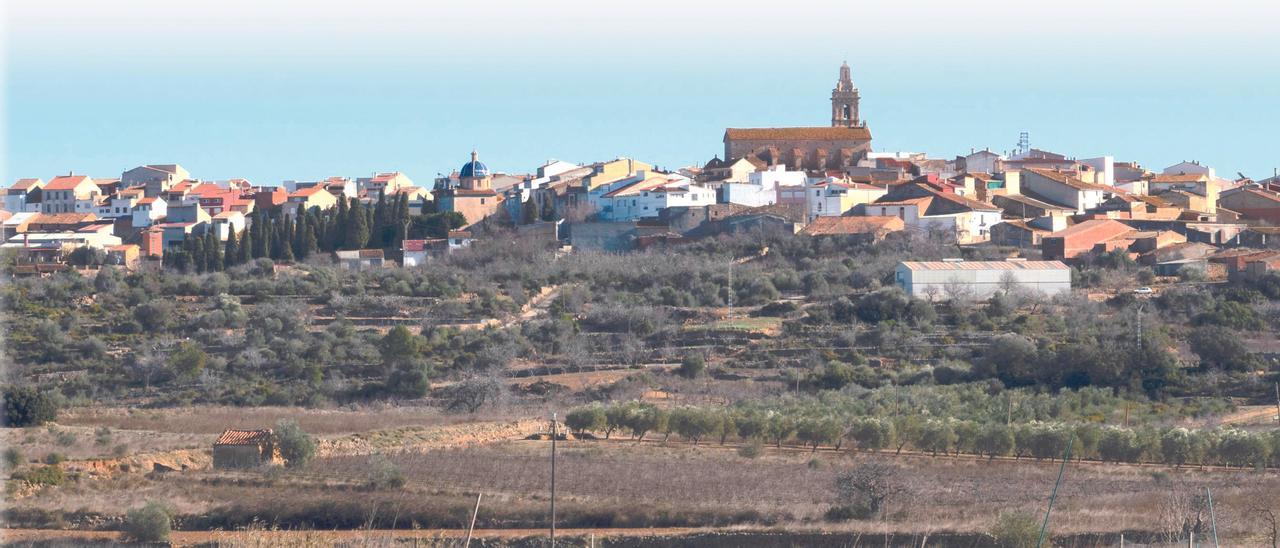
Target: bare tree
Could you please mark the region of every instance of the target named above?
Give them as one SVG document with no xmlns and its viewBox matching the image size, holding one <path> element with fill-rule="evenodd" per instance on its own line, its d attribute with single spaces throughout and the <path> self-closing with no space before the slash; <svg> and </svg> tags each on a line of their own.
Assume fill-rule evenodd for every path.
<svg viewBox="0 0 1280 548">
<path fill-rule="evenodd" d="M 881 514 L 885 506 L 897 496 L 905 493 L 905 488 L 898 476 L 898 469 L 882 463 L 873 462 L 861 464 L 838 476 L 836 482 L 837 506 L 833 510 L 842 510 L 844 516 L 850 517 L 867 518 Z"/>
<path fill-rule="evenodd" d="M 451 410 L 464 409 L 469 413 L 474 413 L 482 406 L 496 402 L 503 394 L 503 382 L 492 375 L 476 375 L 467 378 L 450 387 L 448 391 L 448 400 L 447 407 Z"/>
<path fill-rule="evenodd" d="M 1250 512 L 1261 525 L 1264 538 L 1268 540 L 1272 548 L 1278 548 L 1278 539 L 1280 539 L 1280 521 L 1274 508 L 1268 506 L 1263 503 L 1256 503 L 1251 507 Z"/>
</svg>

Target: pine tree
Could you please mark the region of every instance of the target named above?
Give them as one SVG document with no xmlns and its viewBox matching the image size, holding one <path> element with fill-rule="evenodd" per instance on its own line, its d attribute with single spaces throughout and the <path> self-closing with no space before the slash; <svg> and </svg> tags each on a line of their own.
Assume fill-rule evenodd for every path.
<svg viewBox="0 0 1280 548">
<path fill-rule="evenodd" d="M 223 268 L 227 270 L 239 262 L 239 253 L 236 229 L 232 225 L 229 229 L 228 237 L 224 245 L 223 256 Z"/>
<path fill-rule="evenodd" d="M 369 238 L 369 231 L 368 220 L 363 207 L 358 200 L 353 200 L 349 213 L 350 221 L 343 239 L 343 249 L 362 249 Z"/>
</svg>

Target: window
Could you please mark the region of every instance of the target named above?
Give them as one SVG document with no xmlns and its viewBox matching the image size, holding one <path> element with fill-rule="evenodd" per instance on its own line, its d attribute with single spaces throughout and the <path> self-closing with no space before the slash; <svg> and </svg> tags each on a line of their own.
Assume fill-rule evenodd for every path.
<svg viewBox="0 0 1280 548">
<path fill-rule="evenodd" d="M 901 219 L 905 219 L 905 208 L 903 207 L 899 207 L 899 210 L 898 215 Z"/>
</svg>

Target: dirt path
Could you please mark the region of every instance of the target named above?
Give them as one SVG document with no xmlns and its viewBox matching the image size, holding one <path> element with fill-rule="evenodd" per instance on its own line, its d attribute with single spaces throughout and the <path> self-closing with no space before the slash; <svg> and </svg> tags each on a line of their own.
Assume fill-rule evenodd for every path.
<svg viewBox="0 0 1280 548">
<path fill-rule="evenodd" d="M 340 543 L 347 545 L 356 542 L 373 545 L 405 540 L 462 539 L 466 537 L 466 529 L 424 529 L 418 530 L 293 531 L 173 531 L 169 539 L 173 547 L 196 546 L 213 542 L 233 546 L 330 546 Z M 7 543 L 42 541 L 59 541 L 68 543 L 107 542 L 121 540 L 120 533 L 111 531 L 75 531 L 32 529 L 0 529 L 0 539 Z M 673 536 L 714 529 L 678 528 L 620 528 L 616 529 L 557 529 L 557 538 L 623 537 L 632 536 Z M 472 536 L 478 539 L 512 539 L 547 536 L 549 531 L 543 529 L 477 529 Z"/>
<path fill-rule="evenodd" d="M 545 421 L 523 419 L 511 421 L 468 423 L 453 425 L 426 427 L 407 427 L 353 434 L 348 436 L 319 440 L 316 455 L 325 456 L 370 454 L 387 450 L 401 450 L 420 451 L 461 447 L 522 438 L 545 429 Z"/>
<path fill-rule="evenodd" d="M 1261 406 L 1242 406 L 1236 412 L 1222 417 L 1219 422 L 1225 425 L 1239 425 L 1269 423 L 1276 423 L 1277 409 L 1275 405 L 1263 405 Z"/>
</svg>

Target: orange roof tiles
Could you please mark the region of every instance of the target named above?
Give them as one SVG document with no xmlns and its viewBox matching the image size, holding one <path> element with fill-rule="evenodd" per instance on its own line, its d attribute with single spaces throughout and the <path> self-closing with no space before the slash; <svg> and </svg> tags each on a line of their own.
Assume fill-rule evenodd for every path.
<svg viewBox="0 0 1280 548">
<path fill-rule="evenodd" d="M 833 141 L 844 140 L 868 140 L 872 138 L 869 129 L 862 127 L 781 127 L 779 128 L 728 128 L 725 132 L 725 140 L 829 140 Z"/>
<path fill-rule="evenodd" d="M 905 229 L 904 221 L 898 217 L 886 216 L 819 216 L 801 230 L 800 234 L 810 236 L 872 234 L 883 231 L 891 232 Z"/>
<path fill-rule="evenodd" d="M 216 440 L 214 445 L 257 445 L 271 441 L 272 430 L 268 429 L 264 430 L 241 430 L 227 429 Z"/>
<path fill-rule="evenodd" d="M 54 178 L 46 185 L 45 190 L 74 190 L 80 185 L 90 179 L 86 176 L 60 176 Z"/>
<path fill-rule="evenodd" d="M 1152 182 L 1159 183 L 1185 183 L 1208 182 L 1208 175 L 1199 174 L 1158 174 L 1152 180 Z"/>
<path fill-rule="evenodd" d="M 42 179 L 34 178 L 23 178 L 18 180 L 8 188 L 15 190 L 30 190 L 32 187 L 43 183 Z"/>
</svg>

